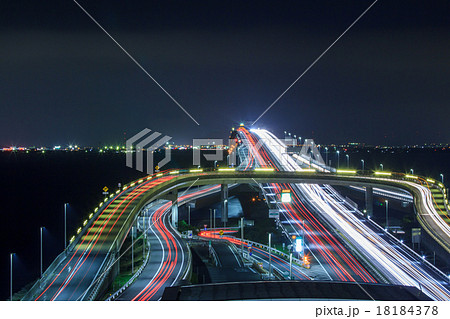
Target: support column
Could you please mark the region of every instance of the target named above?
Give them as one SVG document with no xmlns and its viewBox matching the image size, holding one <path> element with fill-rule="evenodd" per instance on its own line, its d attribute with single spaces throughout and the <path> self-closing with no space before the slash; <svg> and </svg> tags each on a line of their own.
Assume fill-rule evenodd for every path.
<svg viewBox="0 0 450 319">
<path fill-rule="evenodd" d="M 175 229 L 176 228 L 178 227 L 178 192 L 176 189 L 165 196 L 164 198 L 171 201 L 172 202 L 171 211 L 171 223 Z"/>
<path fill-rule="evenodd" d="M 365 198 L 366 210 L 366 217 L 372 217 L 373 215 L 373 187 L 371 186 L 366 186 Z"/>
<path fill-rule="evenodd" d="M 221 200 L 222 206 L 221 221 L 224 223 L 228 222 L 228 184 L 221 184 Z"/>
<path fill-rule="evenodd" d="M 172 224 L 174 228 L 177 228 L 178 226 L 178 201 L 174 200 L 176 201 L 172 201 L 172 208 L 171 206 L 172 214 Z"/>
</svg>

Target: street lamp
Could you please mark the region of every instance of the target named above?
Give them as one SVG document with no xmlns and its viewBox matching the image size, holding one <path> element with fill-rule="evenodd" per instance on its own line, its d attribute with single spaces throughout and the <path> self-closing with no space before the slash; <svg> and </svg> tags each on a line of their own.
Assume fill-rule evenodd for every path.
<svg viewBox="0 0 450 319">
<path fill-rule="evenodd" d="M 349 168 L 349 156 L 350 155 L 346 154 L 347 164 L 347 168 Z"/>
<path fill-rule="evenodd" d="M 131 237 L 132 241 L 131 250 L 132 250 L 131 254 L 132 260 L 131 264 L 132 268 L 132 275 L 134 272 L 134 226 L 132 226 L 131 231 Z"/>
<path fill-rule="evenodd" d="M 210 228 L 212 229 L 213 228 L 212 223 L 212 209 L 208 209 L 210 210 Z"/>
<path fill-rule="evenodd" d="M 16 254 L 14 253 L 10 253 L 10 301 L 12 301 L 13 295 L 13 256 Z"/>
<path fill-rule="evenodd" d="M 65 251 L 67 247 L 67 207 L 68 203 L 64 203 L 64 247 Z"/>
<path fill-rule="evenodd" d="M 386 206 L 386 229 L 387 231 L 389 226 L 388 221 L 388 206 L 389 206 L 388 202 L 389 204 L 388 200 L 385 200 Z"/>
<path fill-rule="evenodd" d="M 289 271 L 289 278 L 290 280 L 294 279 L 292 277 L 292 252 L 291 250 L 289 258 L 290 262 Z"/>
<path fill-rule="evenodd" d="M 441 172 L 440 177 L 441 177 L 441 181 L 444 185 L 444 176 Z"/>
<path fill-rule="evenodd" d="M 362 165 L 362 171 L 364 171 L 364 161 L 365 160 L 361 159 Z"/>
<path fill-rule="evenodd" d="M 329 148 L 325 147 L 326 160 L 325 164 L 327 167 L 328 163 L 328 149 Z"/>
<path fill-rule="evenodd" d="M 244 251 L 244 240 L 243 242 L 244 238 L 244 219 L 242 216 L 240 221 L 241 223 L 240 227 L 241 225 L 241 254 L 243 257 Z"/>
<path fill-rule="evenodd" d="M 411 174 L 414 174 L 414 170 L 411 168 L 410 170 Z"/>
<path fill-rule="evenodd" d="M 381 165 L 380 163 L 381 171 L 383 171 L 383 167 L 384 168 L 382 163 Z"/>
<path fill-rule="evenodd" d="M 340 152 L 338 149 L 337 153 L 338 163 L 337 168 L 339 168 L 340 164 Z"/>
<path fill-rule="evenodd" d="M 189 202 L 187 206 L 188 208 L 188 225 L 190 225 L 190 216 L 191 206 Z"/>
<path fill-rule="evenodd" d="M 269 243 L 268 242 L 269 250 L 269 281 L 271 278 L 271 274 L 272 270 L 271 263 L 271 239 L 272 235 L 273 234 L 269 233 L 269 239 L 268 237 Z"/>
<path fill-rule="evenodd" d="M 46 227 L 40 227 L 40 276 L 42 279 L 43 271 L 43 229 Z"/>
</svg>

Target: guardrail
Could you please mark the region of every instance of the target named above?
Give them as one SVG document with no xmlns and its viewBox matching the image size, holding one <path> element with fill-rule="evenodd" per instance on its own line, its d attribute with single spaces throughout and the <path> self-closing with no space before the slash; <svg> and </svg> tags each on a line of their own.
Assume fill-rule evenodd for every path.
<svg viewBox="0 0 450 319">
<path fill-rule="evenodd" d="M 145 259 L 143 263 L 132 277 L 119 289 L 116 292 L 106 299 L 106 301 L 112 301 L 114 300 L 122 294 L 135 280 L 142 272 L 147 265 L 150 258 L 151 247 L 149 242 L 147 238 L 147 244 L 149 248 Z"/>
<path fill-rule="evenodd" d="M 270 252 L 274 255 L 276 255 L 286 260 L 290 260 L 290 255 L 271 247 Z M 252 244 L 252 246 L 258 247 L 267 251 L 269 251 L 269 246 L 259 243 L 244 239 L 238 239 L 248 244 Z M 298 258 L 292 257 L 292 262 L 300 266 L 304 267 L 304 262 Z"/>
<path fill-rule="evenodd" d="M 375 222 L 371 219 L 367 220 L 369 222 L 376 227 L 377 227 L 380 232 L 382 232 L 394 240 L 406 250 L 411 254 L 415 256 L 420 261 L 425 263 L 432 269 L 440 275 L 448 281 L 446 282 L 450 282 L 450 278 L 443 272 L 434 265 L 429 262 L 428 260 L 424 259 L 415 251 L 401 241 L 396 237 L 394 236 L 384 228 Z"/>
<path fill-rule="evenodd" d="M 42 278 L 38 279 L 35 283 L 25 295 L 21 300 L 35 300 L 38 296 L 41 289 L 42 284 L 46 281 L 59 265 L 62 263 L 66 256 L 66 251 L 63 251 L 63 252 L 59 254 L 45 271 L 43 274 Z"/>
<path fill-rule="evenodd" d="M 258 247 L 265 250 L 265 251 L 269 251 L 269 246 L 256 242 L 251 241 L 246 239 L 242 239 L 235 237 L 234 238 L 247 244 L 252 244 L 252 246 L 257 247 Z M 290 255 L 278 250 L 275 248 L 271 247 L 270 249 L 272 254 L 280 257 L 288 261 L 290 260 Z M 219 238 L 221 237 L 198 237 L 199 239 L 206 240 L 213 240 L 222 241 L 227 239 L 225 237 Z M 303 261 L 297 258 L 293 257 L 292 258 L 292 262 L 299 266 L 305 267 Z M 236 247 L 237 251 L 240 253 L 240 248 L 241 244 L 237 244 L 233 243 Z M 245 250 L 243 253 L 246 254 Z M 247 248 L 248 250 L 248 245 Z"/>
<path fill-rule="evenodd" d="M 88 289 L 80 298 L 80 300 L 85 300 L 92 301 L 96 298 L 98 293 L 104 282 L 112 267 L 116 260 L 114 254 L 108 253 L 107 257 L 106 257 L 97 273 L 98 274 L 94 277 L 93 286 L 91 283 L 91 285 Z M 86 299 L 84 298 L 88 296 Z M 97 275 L 100 274 L 100 276 Z"/>
<path fill-rule="evenodd" d="M 441 190 L 446 198 L 446 190 L 444 184 L 432 179 L 402 173 L 369 171 L 360 171 L 338 170 L 332 173 L 314 172 L 309 171 L 305 172 L 299 171 L 293 172 L 265 171 L 239 171 L 234 168 L 228 168 L 224 169 L 220 168 L 216 169 L 184 169 L 161 172 L 138 180 L 124 186 L 121 191 L 116 192 L 117 197 L 131 190 L 136 186 L 146 181 L 163 176 L 173 175 L 184 175 L 195 174 L 200 177 L 202 174 L 215 176 L 217 174 L 218 178 L 226 177 L 228 174 L 247 175 L 251 178 L 253 174 L 264 174 L 264 176 L 276 175 L 276 176 L 289 178 L 293 175 L 298 175 L 306 177 L 311 176 L 318 177 L 317 182 L 321 179 L 326 180 L 326 176 L 345 177 L 365 177 L 380 178 L 380 180 L 390 180 L 394 181 L 399 180 L 414 182 L 420 184 L 433 185 Z M 81 231 L 69 245 L 66 251 L 72 251 L 81 238 L 94 221 L 96 219 L 91 217 Z M 58 256 L 45 273 L 44 280 L 49 277 L 49 275 L 59 264 L 65 258 L 65 251 Z M 131 212 L 122 227 L 119 233 L 121 238 L 117 237 L 117 241 L 123 238 L 122 230 L 129 228 L 133 220 L 134 213 Z M 36 282 L 24 298 L 31 295 L 42 284 L 42 280 Z M 108 203 L 115 199 L 114 196 L 104 202 L 96 212 L 95 216 L 97 217 Z M 138 202 L 135 207 L 139 212 L 139 208 L 145 206 L 143 205 L 151 199 L 144 196 L 142 200 Z M 177 183 L 182 183 L 182 177 L 179 181 L 180 176 L 175 176 L 173 186 Z M 155 186 L 155 191 L 164 190 L 164 186 Z M 281 252 L 280 256 L 286 258 L 286 254 Z M 359 182 L 356 178 L 353 182 Z"/>
</svg>

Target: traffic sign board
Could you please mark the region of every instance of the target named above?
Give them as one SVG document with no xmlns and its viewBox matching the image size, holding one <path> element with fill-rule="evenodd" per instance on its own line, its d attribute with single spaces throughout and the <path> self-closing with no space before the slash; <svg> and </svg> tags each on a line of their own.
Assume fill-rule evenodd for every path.
<svg viewBox="0 0 450 319">
<path fill-rule="evenodd" d="M 269 218 L 275 218 L 279 219 L 280 217 L 279 210 L 277 209 L 270 209 L 269 212 Z"/>
<path fill-rule="evenodd" d="M 420 245 L 421 239 L 421 228 L 412 228 L 412 242 L 413 244 L 415 243 L 419 243 Z"/>
<path fill-rule="evenodd" d="M 284 189 L 286 190 L 282 190 L 281 197 L 281 202 L 284 203 L 290 203 L 291 201 L 291 193 L 289 189 Z"/>
</svg>

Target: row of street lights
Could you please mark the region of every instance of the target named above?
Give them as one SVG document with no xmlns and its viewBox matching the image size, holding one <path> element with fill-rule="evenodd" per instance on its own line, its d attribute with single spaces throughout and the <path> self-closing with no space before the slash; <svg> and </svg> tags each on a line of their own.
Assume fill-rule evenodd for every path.
<svg viewBox="0 0 450 319">
<path fill-rule="evenodd" d="M 340 151 L 338 150 L 336 151 L 338 162 L 337 168 L 341 167 L 340 166 Z M 329 148 L 325 147 L 326 153 L 325 151 L 326 157 L 326 165 L 328 165 L 328 149 Z M 361 159 L 362 170 L 364 171 L 365 167 L 365 163 L 364 159 Z M 348 169 L 349 167 L 349 156 L 350 155 L 346 154 L 347 166 Z M 442 184 L 443 182 L 444 184 L 444 176 L 441 172 L 440 176 Z M 380 168 L 382 172 L 384 169 L 384 168 L 383 164 L 380 164 Z M 414 174 L 414 169 L 411 168 L 410 171 L 411 174 Z"/>
<path fill-rule="evenodd" d="M 45 229 L 45 227 L 41 225 L 40 230 L 40 277 L 42 280 L 43 272 L 43 232 Z M 10 253 L 10 299 L 12 302 L 13 294 L 13 257 L 17 254 L 13 253 Z M 64 203 L 64 248 L 66 251 L 67 245 L 67 213 L 67 207 L 68 203 Z"/>
<path fill-rule="evenodd" d="M 340 151 L 338 150 L 336 151 L 338 164 L 337 167 L 338 169 L 340 166 Z M 325 160 L 325 164 L 328 165 L 328 147 L 325 147 L 325 155 L 326 159 Z M 349 168 L 349 156 L 350 155 L 346 154 L 347 168 Z M 444 183 L 444 176 L 441 172 L 440 176 L 441 178 L 441 182 Z M 363 172 L 364 170 L 364 165 L 365 163 L 363 159 L 361 159 L 362 167 Z M 285 131 L 284 130 L 285 136 L 291 136 L 291 133 L 288 133 Z M 380 164 L 381 172 L 384 169 L 383 164 Z M 412 169 L 410 169 L 411 174 L 414 174 L 414 170 Z M 299 142 L 301 145 L 301 137 L 299 137 Z M 296 139 L 296 135 L 293 135 L 295 139 Z"/>
<path fill-rule="evenodd" d="M 338 164 L 337 167 L 338 169 L 340 166 L 340 151 L 338 150 L 336 151 Z M 325 147 L 325 158 L 326 156 L 325 162 L 327 166 L 328 164 L 328 147 Z M 348 169 L 349 167 L 349 156 L 350 155 L 346 154 L 347 166 Z M 286 131 L 284 131 L 285 137 L 287 136 L 291 136 L 291 133 Z M 441 178 L 441 182 L 444 183 L 444 176 L 441 172 L 440 176 Z M 361 159 L 362 167 L 363 172 L 364 170 L 364 161 L 365 160 Z M 381 171 L 383 171 L 383 164 L 380 164 Z M 411 174 L 414 174 L 414 170 L 412 169 L 410 169 Z M 299 142 L 301 145 L 301 137 L 299 137 Z M 296 135 L 293 135 L 295 139 L 297 138 Z"/>
</svg>

